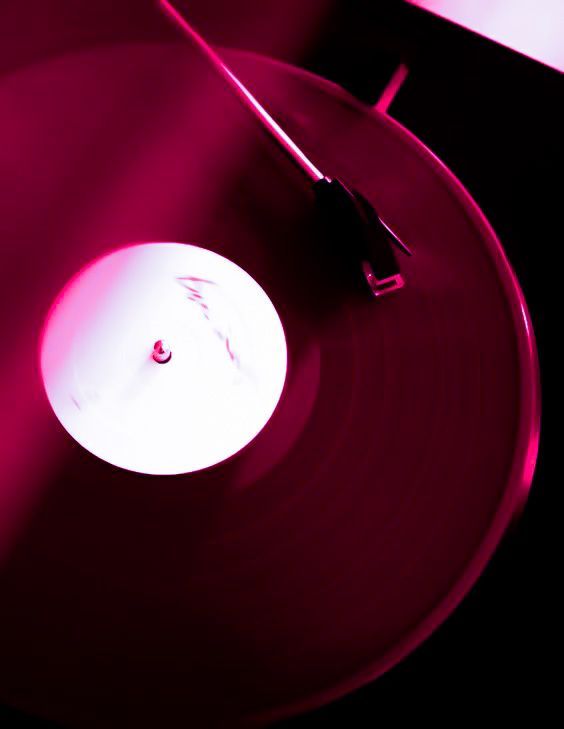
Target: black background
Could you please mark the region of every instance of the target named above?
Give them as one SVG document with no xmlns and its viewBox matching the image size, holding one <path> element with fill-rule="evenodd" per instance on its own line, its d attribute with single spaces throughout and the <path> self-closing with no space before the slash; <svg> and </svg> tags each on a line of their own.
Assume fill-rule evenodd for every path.
<svg viewBox="0 0 564 729">
<path fill-rule="evenodd" d="M 543 713 L 555 710 L 559 670 L 557 596 L 559 585 L 560 517 L 556 508 L 556 492 L 561 481 L 555 460 L 559 419 L 555 404 L 560 368 L 555 346 L 561 332 L 556 257 L 563 242 L 558 212 L 564 202 L 562 179 L 562 77 L 558 72 L 400 2 L 368 1 L 315 2 L 321 10 L 316 37 L 298 50 L 285 47 L 267 35 L 248 31 L 254 18 L 283 10 L 298 25 L 302 11 L 298 2 L 200 1 L 191 3 L 192 16 L 212 42 L 268 53 L 302 65 L 339 83 L 368 103 L 374 103 L 399 61 L 407 63 L 410 72 L 389 113 L 416 134 L 451 168 L 473 195 L 499 235 L 524 290 L 530 308 L 539 349 L 543 394 L 543 413 L 540 454 L 529 503 L 520 520 L 514 525 L 469 596 L 435 634 L 398 666 L 372 684 L 318 711 L 281 723 L 281 727 L 339 726 L 364 727 L 383 721 L 484 721 L 534 718 L 541 723 Z M 4 0 L 0 5 L 0 73 L 37 58 L 94 41 L 166 36 L 167 31 L 152 2 L 49 0 L 25 3 Z M 56 726 L 0 706 L 0 726 Z M 94 37 L 92 20 L 106 13 L 104 38 Z M 42 23 L 50 25 L 51 33 L 42 33 Z"/>
</svg>

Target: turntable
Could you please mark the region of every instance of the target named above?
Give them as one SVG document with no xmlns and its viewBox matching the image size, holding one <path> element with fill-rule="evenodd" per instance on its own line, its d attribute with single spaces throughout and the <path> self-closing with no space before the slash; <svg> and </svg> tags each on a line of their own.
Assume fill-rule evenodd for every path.
<svg viewBox="0 0 564 729">
<path fill-rule="evenodd" d="M 520 284 L 490 223 L 460 181 L 415 135 L 386 113 L 311 72 L 255 53 L 212 48 L 191 22 L 187 6 L 162 0 L 153 11 L 171 34 L 166 41 L 140 40 L 92 44 L 9 70 L 0 80 L 2 192 L 0 203 L 6 270 L 3 382 L 5 409 L 0 555 L 3 562 L 0 641 L 1 700 L 66 726 L 261 726 L 322 705 L 385 674 L 433 633 L 473 586 L 527 497 L 537 457 L 540 410 L 539 370 L 532 323 Z"/>
</svg>

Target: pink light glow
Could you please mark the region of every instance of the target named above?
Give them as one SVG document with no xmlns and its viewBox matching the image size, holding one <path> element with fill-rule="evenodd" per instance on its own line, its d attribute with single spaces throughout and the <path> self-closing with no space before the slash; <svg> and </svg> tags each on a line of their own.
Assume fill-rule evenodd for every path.
<svg viewBox="0 0 564 729">
<path fill-rule="evenodd" d="M 409 2 L 543 63 L 564 72 L 564 3 L 560 0 L 406 0 Z"/>
</svg>

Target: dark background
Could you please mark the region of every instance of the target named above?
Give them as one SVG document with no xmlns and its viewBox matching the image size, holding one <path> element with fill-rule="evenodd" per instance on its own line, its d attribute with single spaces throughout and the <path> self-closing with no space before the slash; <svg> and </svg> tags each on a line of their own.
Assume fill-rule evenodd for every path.
<svg viewBox="0 0 564 729">
<path fill-rule="evenodd" d="M 400 2 L 335 0 L 232 0 L 194 0 L 188 4 L 196 26 L 215 44 L 251 49 L 293 62 L 338 82 L 365 102 L 374 103 L 400 60 L 409 66 L 409 74 L 389 113 L 417 135 L 453 170 L 474 196 L 496 230 L 517 273 L 530 308 L 539 347 L 543 392 L 543 419 L 539 460 L 528 507 L 506 538 L 476 586 L 447 622 L 406 660 L 376 682 L 331 705 L 280 725 L 286 727 L 328 726 L 331 720 L 350 727 L 372 726 L 387 718 L 458 722 L 471 717 L 485 721 L 536 718 L 556 707 L 558 673 L 557 630 L 558 554 L 560 543 L 555 495 L 559 482 L 555 453 L 559 419 L 555 406 L 559 359 L 550 344 L 560 333 L 556 255 L 564 239 L 556 217 L 562 204 L 562 78 L 558 72 Z M 173 33 L 149 0 L 99 0 L 90 3 L 83 0 L 1 0 L 0 5 L 0 73 L 41 58 L 88 44 L 134 38 L 165 38 Z M 55 726 L 0 706 L 0 726 Z"/>
</svg>

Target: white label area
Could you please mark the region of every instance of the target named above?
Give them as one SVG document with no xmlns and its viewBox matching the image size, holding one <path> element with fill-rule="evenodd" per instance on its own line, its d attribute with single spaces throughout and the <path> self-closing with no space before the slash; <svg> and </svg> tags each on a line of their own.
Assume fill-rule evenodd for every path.
<svg viewBox="0 0 564 729">
<path fill-rule="evenodd" d="M 55 302 L 46 321 L 41 346 L 41 369 L 48 400 L 64 428 L 86 449 L 113 465 L 148 474 L 175 474 L 192 472 L 220 463 L 245 447 L 267 423 L 280 399 L 286 375 L 287 352 L 283 326 L 269 297 L 254 279 L 232 261 L 201 247 L 175 243 L 147 243 L 119 249 L 91 263 L 69 282 Z M 170 360 L 160 364 L 153 359 L 153 344 L 162 339 L 171 350 Z"/>
</svg>

